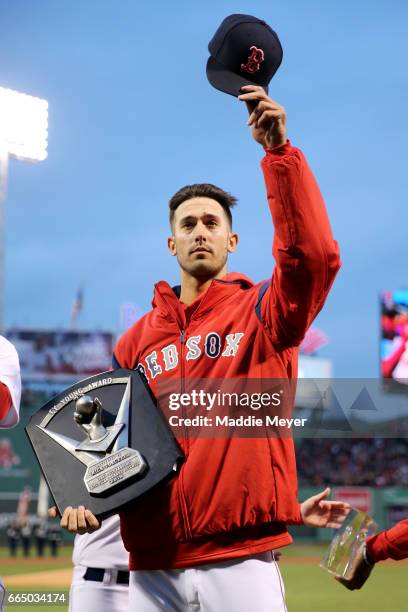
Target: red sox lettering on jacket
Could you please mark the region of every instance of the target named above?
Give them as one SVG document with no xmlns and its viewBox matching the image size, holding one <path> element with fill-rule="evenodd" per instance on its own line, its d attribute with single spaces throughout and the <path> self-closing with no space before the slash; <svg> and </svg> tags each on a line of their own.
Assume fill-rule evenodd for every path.
<svg viewBox="0 0 408 612">
<path fill-rule="evenodd" d="M 267 152 L 262 162 L 268 200 L 274 224 L 273 254 L 276 264 L 270 280 L 256 284 L 241 274 L 232 273 L 213 281 L 207 291 L 188 307 L 181 305 L 176 292 L 163 280 L 155 286 L 153 308 L 122 336 L 115 349 L 115 362 L 117 366 L 142 369 L 154 394 L 160 379 L 171 378 L 175 380 L 209 378 L 295 379 L 297 375 L 297 359 L 298 347 L 307 329 L 323 305 L 340 265 L 337 243 L 333 239 L 325 207 L 317 184 L 301 151 L 288 143 Z M 268 550 L 292 542 L 285 523 L 301 523 L 301 517 L 297 494 L 296 465 L 292 438 L 270 438 L 264 437 L 248 439 L 179 439 L 186 458 L 177 477 L 121 514 L 121 529 L 126 548 L 130 551 L 130 569 L 162 569 L 165 562 L 170 567 L 181 567 L 199 563 Z M 222 534 L 234 539 L 234 546 L 218 540 Z M 168 555 L 167 561 L 163 561 L 163 549 Z"/>
<path fill-rule="evenodd" d="M 184 352 L 184 357 L 185 361 L 196 360 L 204 356 L 214 360 L 219 357 L 228 358 L 236 357 L 239 347 L 240 341 L 244 335 L 244 332 L 240 332 L 230 333 L 223 337 L 215 331 L 209 331 L 203 339 L 201 334 L 196 335 L 192 335 L 184 340 L 185 347 Z M 148 382 L 163 374 L 178 368 L 181 351 L 174 342 L 160 349 L 160 351 L 154 350 L 144 357 L 143 362 L 138 362 L 137 367 L 143 374 Z"/>
</svg>

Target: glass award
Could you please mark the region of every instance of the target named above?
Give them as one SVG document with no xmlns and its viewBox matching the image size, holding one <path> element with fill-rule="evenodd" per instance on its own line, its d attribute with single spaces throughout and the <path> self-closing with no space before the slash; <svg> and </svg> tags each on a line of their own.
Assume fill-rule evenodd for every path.
<svg viewBox="0 0 408 612">
<path fill-rule="evenodd" d="M 365 539 L 376 533 L 378 527 L 374 520 L 367 514 L 356 509 L 351 509 L 343 524 L 337 531 L 320 565 L 324 569 L 335 576 L 346 579 L 350 579 L 357 563 L 361 557 L 361 553 Z"/>
</svg>

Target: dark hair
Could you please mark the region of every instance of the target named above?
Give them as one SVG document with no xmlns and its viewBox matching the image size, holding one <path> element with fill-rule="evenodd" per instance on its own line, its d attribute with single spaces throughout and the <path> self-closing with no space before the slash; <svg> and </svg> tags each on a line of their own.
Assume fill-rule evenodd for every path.
<svg viewBox="0 0 408 612">
<path fill-rule="evenodd" d="M 172 225 L 176 209 L 184 202 L 192 198 L 201 197 L 211 198 L 219 203 L 223 209 L 229 221 L 230 226 L 232 227 L 232 219 L 231 208 L 236 205 L 237 199 L 233 195 L 212 184 L 204 183 L 188 185 L 178 190 L 172 197 L 169 202 L 169 212 L 170 224 Z"/>
</svg>

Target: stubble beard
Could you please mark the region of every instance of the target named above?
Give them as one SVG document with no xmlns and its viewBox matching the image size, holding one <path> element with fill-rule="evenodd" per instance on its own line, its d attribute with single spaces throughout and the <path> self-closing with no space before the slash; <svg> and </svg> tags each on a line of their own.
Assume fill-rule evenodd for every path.
<svg viewBox="0 0 408 612">
<path fill-rule="evenodd" d="M 185 273 L 201 282 L 205 282 L 210 280 L 216 278 L 217 276 L 224 267 L 227 261 L 227 255 L 218 263 L 214 262 L 214 263 L 209 262 L 204 259 L 199 259 L 193 262 L 189 265 L 182 262 L 178 259 L 179 266 Z"/>
</svg>

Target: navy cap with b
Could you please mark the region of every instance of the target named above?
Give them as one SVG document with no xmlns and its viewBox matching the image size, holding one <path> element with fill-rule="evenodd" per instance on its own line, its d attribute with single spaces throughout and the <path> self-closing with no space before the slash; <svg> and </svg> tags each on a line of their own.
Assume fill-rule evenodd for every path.
<svg viewBox="0 0 408 612">
<path fill-rule="evenodd" d="M 211 55 L 207 63 L 207 77 L 209 81 L 215 88 L 234 96 L 240 95 L 240 88 L 244 85 L 252 84 L 262 86 L 268 92 L 268 84 L 281 64 L 283 53 L 281 44 L 277 35 L 266 22 L 250 15 L 234 14 L 224 19 L 214 35 L 208 46 Z"/>
</svg>

